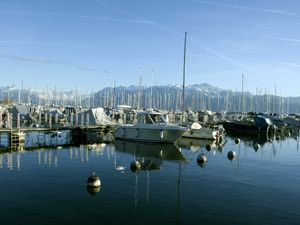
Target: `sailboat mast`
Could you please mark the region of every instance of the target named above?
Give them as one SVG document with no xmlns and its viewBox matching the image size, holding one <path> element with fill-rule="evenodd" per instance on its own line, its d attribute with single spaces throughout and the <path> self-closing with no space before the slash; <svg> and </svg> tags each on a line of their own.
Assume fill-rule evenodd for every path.
<svg viewBox="0 0 300 225">
<path fill-rule="evenodd" d="M 241 107 L 241 114 L 243 114 L 244 108 L 244 74 L 242 74 L 242 92 Z"/>
<path fill-rule="evenodd" d="M 185 99 L 185 72 L 186 56 L 186 42 L 187 32 L 185 32 L 184 47 L 184 52 L 183 67 L 183 84 L 182 99 L 182 109 L 181 124 L 182 126 L 184 119 L 184 115 Z"/>
</svg>

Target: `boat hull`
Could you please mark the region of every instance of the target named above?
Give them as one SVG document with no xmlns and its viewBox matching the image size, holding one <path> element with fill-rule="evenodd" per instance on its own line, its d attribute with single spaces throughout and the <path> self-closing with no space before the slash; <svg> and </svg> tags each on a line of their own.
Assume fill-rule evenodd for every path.
<svg viewBox="0 0 300 225">
<path fill-rule="evenodd" d="M 115 139 L 129 140 L 136 141 L 146 142 L 161 143 L 173 143 L 183 135 L 186 130 L 186 129 L 181 127 L 168 125 L 169 126 L 158 126 L 140 127 L 129 125 L 125 125 L 117 128 L 114 133 Z"/>
<path fill-rule="evenodd" d="M 187 138 L 203 139 L 210 140 L 215 140 L 219 138 L 221 136 L 219 131 L 214 130 L 207 128 L 201 128 L 199 129 L 190 129 L 184 133 L 182 137 Z"/>
<path fill-rule="evenodd" d="M 267 133 L 269 129 L 269 127 L 267 126 L 262 127 L 258 127 L 253 124 L 246 124 L 235 122 L 225 122 L 223 125 L 223 126 L 226 131 L 226 132 L 239 133 Z"/>
</svg>

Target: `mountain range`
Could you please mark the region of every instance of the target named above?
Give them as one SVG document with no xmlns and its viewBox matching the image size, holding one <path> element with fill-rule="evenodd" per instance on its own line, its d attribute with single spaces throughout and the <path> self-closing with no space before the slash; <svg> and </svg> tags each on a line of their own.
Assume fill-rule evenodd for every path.
<svg viewBox="0 0 300 225">
<path fill-rule="evenodd" d="M 61 91 L 54 89 L 45 90 L 41 91 L 28 89 L 21 90 L 13 86 L 5 87 L 0 88 L 0 101 L 3 103 L 49 104 L 58 105 L 70 105 L 86 107 L 93 107 L 97 106 L 106 107 L 115 107 L 118 105 L 129 105 L 135 108 L 153 108 L 175 110 L 181 110 L 182 104 L 182 85 L 173 85 L 137 86 L 133 85 L 129 86 L 106 87 L 94 93 L 83 93 L 79 90 Z M 300 97 L 286 97 L 276 96 L 261 89 L 255 94 L 246 92 L 227 90 L 212 86 L 207 83 L 187 85 L 185 88 L 185 96 L 184 101 L 185 109 L 200 110 L 222 111 L 233 112 L 250 112 L 248 111 L 275 113 L 300 113 Z"/>
</svg>

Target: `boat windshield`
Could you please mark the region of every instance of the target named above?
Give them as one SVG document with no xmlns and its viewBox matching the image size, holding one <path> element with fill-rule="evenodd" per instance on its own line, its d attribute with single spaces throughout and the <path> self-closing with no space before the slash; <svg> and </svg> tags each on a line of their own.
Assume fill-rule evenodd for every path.
<svg viewBox="0 0 300 225">
<path fill-rule="evenodd" d="M 151 114 L 149 115 L 153 122 L 154 123 L 166 123 L 166 122 L 163 116 L 159 114 Z"/>
<path fill-rule="evenodd" d="M 140 115 L 139 117 L 139 121 L 145 124 L 166 124 L 166 120 L 164 118 L 161 114 L 143 114 L 145 115 Z"/>
</svg>

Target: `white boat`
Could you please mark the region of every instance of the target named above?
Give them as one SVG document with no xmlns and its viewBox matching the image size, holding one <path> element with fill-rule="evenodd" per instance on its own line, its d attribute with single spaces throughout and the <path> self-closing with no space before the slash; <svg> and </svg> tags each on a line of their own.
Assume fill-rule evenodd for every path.
<svg viewBox="0 0 300 225">
<path fill-rule="evenodd" d="M 215 140 L 219 139 L 222 135 L 222 132 L 218 131 L 220 130 L 215 130 L 211 128 L 207 127 L 203 127 L 198 123 L 193 123 L 189 128 L 182 136 L 182 137 L 187 138 L 193 138 L 211 140 Z"/>
<path fill-rule="evenodd" d="M 121 125 L 117 127 L 114 133 L 115 138 L 118 139 L 140 141 L 146 142 L 167 143 L 173 143 L 182 136 L 186 129 L 186 128 L 180 126 L 168 124 L 162 114 L 157 112 L 151 111 L 152 112 L 146 111 L 142 111 L 137 113 L 137 122 L 134 124 L 129 124 Z"/>
</svg>

